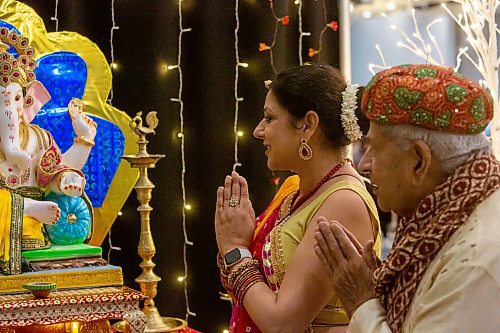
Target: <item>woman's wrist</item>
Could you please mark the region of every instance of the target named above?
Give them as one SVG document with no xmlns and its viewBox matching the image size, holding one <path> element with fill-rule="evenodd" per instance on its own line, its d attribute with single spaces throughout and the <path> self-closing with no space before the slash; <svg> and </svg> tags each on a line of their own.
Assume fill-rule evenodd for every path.
<svg viewBox="0 0 500 333">
<path fill-rule="evenodd" d="M 251 258 L 245 257 L 247 258 L 244 258 L 238 263 L 228 268 L 229 273 L 233 272 L 239 269 L 237 268 L 239 267 L 247 262 L 252 260 L 252 258 Z"/>
</svg>

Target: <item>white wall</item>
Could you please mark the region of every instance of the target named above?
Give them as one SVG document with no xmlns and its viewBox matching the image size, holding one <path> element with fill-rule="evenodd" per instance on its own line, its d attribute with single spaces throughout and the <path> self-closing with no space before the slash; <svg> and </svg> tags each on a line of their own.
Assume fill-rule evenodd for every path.
<svg viewBox="0 0 500 333">
<path fill-rule="evenodd" d="M 372 75 L 368 68 L 369 63 L 383 64 L 374 45 L 379 44 L 388 66 L 412 63 L 426 63 L 425 60 L 406 49 L 397 46 L 397 41 L 403 41 L 404 37 L 397 31 L 389 27 L 394 24 L 411 37 L 415 30 L 411 14 L 407 11 L 397 11 L 388 13 L 386 18 L 377 15 L 367 19 L 355 16 L 351 18 L 352 75 L 352 81 L 361 84 L 366 84 L 370 79 Z M 426 9 L 417 9 L 416 16 L 420 31 L 426 43 L 432 44 L 427 35 L 426 26 L 434 20 L 439 18 L 443 19 L 431 27 L 431 31 L 436 38 L 444 59 L 444 64 L 451 67 L 455 66 L 458 47 L 457 43 L 458 35 L 455 23 L 439 5 Z M 433 46 L 431 54 L 435 59 L 440 59 Z M 410 38 L 418 45 L 416 38 Z"/>
</svg>

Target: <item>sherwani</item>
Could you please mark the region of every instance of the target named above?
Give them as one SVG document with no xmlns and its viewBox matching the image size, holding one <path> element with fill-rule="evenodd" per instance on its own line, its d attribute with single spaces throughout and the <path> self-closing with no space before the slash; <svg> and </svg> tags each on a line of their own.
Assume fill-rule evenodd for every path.
<svg viewBox="0 0 500 333">
<path fill-rule="evenodd" d="M 500 332 L 500 191 L 496 191 L 476 207 L 465 223 L 451 236 L 430 264 L 416 290 L 402 328 L 402 333 L 477 333 Z M 379 299 L 371 299 L 363 304 L 354 312 L 348 329 L 349 333 L 392 333 L 386 320 L 386 313 Z"/>
</svg>

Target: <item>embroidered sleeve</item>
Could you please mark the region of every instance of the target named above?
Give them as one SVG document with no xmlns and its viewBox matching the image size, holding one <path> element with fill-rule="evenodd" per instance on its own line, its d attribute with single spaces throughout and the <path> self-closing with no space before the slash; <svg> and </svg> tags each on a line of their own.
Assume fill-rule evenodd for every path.
<svg viewBox="0 0 500 333">
<path fill-rule="evenodd" d="M 75 172 L 79 174 L 83 177 L 83 173 L 79 170 L 61 164 L 62 160 L 62 156 L 61 152 L 50 133 L 46 132 L 48 136 L 49 140 L 49 147 L 44 153 L 39 162 L 37 173 L 37 181 L 39 186 L 43 188 L 47 187 L 54 178 L 64 171 L 71 171 Z"/>
</svg>

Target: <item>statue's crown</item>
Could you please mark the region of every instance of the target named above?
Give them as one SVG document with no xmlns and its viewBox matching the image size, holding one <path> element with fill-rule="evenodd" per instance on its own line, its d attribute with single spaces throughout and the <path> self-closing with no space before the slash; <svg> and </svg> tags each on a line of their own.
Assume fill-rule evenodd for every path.
<svg viewBox="0 0 500 333">
<path fill-rule="evenodd" d="M 34 54 L 34 49 L 29 46 L 29 40 L 25 37 L 19 34 L 15 30 L 11 30 L 5 27 L 0 27 L 0 85 L 5 87 L 12 82 L 18 82 L 23 88 L 30 82 L 36 79 L 34 72 L 36 65 L 36 61 L 32 57 Z M 17 59 L 7 51 L 12 46 L 18 54 Z"/>
</svg>

